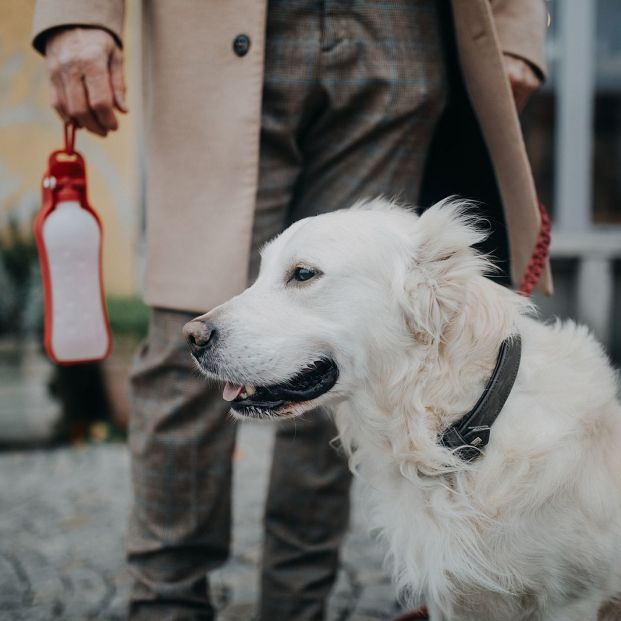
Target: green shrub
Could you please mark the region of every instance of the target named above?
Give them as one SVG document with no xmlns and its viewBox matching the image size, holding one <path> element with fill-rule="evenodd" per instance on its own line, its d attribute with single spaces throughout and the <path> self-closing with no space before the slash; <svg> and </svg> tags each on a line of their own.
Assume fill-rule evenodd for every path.
<svg viewBox="0 0 621 621">
<path fill-rule="evenodd" d="M 149 317 L 149 309 L 138 296 L 125 296 L 107 295 L 106 300 L 111 327 L 112 331 L 115 336 L 121 336 L 134 337 L 137 339 L 141 339 L 145 337 L 147 333 Z"/>
</svg>

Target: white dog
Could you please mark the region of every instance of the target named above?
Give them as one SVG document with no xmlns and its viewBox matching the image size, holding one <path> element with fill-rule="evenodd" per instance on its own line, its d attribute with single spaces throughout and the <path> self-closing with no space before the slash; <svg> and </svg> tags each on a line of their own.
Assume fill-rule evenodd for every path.
<svg viewBox="0 0 621 621">
<path fill-rule="evenodd" d="M 471 247 L 483 237 L 460 204 L 445 201 L 420 215 L 379 200 L 296 223 L 264 248 L 259 279 L 245 292 L 185 326 L 197 363 L 206 374 L 227 381 L 224 392 L 236 417 L 279 418 L 298 416 L 320 405 L 334 406 L 343 444 L 350 451 L 352 468 L 373 488 L 374 518 L 387 544 L 397 586 L 412 604 L 426 601 L 433 621 L 588 621 L 621 619 L 621 443 L 621 409 L 616 394 L 616 378 L 601 347 L 584 328 L 571 322 L 544 325 L 529 316 L 529 301 L 482 276 L 490 267 Z M 484 392 L 497 393 L 495 365 L 508 392 L 495 405 L 484 405 L 495 416 L 488 442 L 476 437 L 466 452 L 444 441 L 448 429 L 471 411 Z M 502 367 L 498 353 L 508 346 L 513 362 Z"/>
</svg>

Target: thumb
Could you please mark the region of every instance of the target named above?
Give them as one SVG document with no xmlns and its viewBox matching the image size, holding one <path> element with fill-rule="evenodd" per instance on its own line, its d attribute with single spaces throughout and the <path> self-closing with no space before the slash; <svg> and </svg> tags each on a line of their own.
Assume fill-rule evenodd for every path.
<svg viewBox="0 0 621 621">
<path fill-rule="evenodd" d="M 124 66 L 123 53 L 118 47 L 114 46 L 113 50 L 110 57 L 110 79 L 116 107 L 123 113 L 127 113 L 128 109 L 126 101 L 126 88 L 124 74 Z"/>
</svg>

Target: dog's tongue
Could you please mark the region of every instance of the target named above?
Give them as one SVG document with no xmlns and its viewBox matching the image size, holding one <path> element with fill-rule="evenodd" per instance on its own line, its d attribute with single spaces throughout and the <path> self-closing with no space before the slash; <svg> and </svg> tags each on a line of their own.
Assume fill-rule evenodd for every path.
<svg viewBox="0 0 621 621">
<path fill-rule="evenodd" d="M 243 385 L 233 384 L 228 381 L 225 385 L 223 393 L 223 399 L 230 402 L 236 399 L 243 390 Z"/>
</svg>

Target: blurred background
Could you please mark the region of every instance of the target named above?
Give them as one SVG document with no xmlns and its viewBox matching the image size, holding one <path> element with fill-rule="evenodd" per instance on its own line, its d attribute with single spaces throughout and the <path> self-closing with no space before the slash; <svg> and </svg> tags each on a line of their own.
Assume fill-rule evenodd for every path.
<svg viewBox="0 0 621 621">
<path fill-rule="evenodd" d="M 553 219 L 552 262 L 556 292 L 552 298 L 537 300 L 544 316 L 573 317 L 588 324 L 603 343 L 616 363 L 621 361 L 621 181 L 621 19 L 621 3 L 616 0 L 552 0 L 547 2 L 549 17 L 547 44 L 549 79 L 528 106 L 523 116 L 524 132 L 538 190 Z"/>
<path fill-rule="evenodd" d="M 148 313 L 140 300 L 142 257 L 141 236 L 144 227 L 142 149 L 139 91 L 140 77 L 140 3 L 127 3 L 126 35 L 130 114 L 122 119 L 121 129 L 104 140 L 79 131 L 76 144 L 86 157 L 92 202 L 104 222 L 104 276 L 115 342 L 114 353 L 106 363 L 85 368 L 51 369 L 39 347 L 42 320 L 40 279 L 31 229 L 32 219 L 40 204 L 40 181 L 48 152 L 61 146 L 61 124 L 49 106 L 45 62 L 29 47 L 33 0 L 4 0 L 0 37 L 0 323 L 0 445 L 43 440 L 107 436 L 125 425 L 128 410 L 126 380 L 132 350 L 145 331 Z M 556 291 L 554 298 L 538 300 L 544 316 L 574 317 L 589 324 L 617 362 L 621 359 L 621 322 L 613 320 L 621 316 L 621 36 L 621 4 L 616 0 L 550 0 L 547 48 L 550 77 L 523 114 L 524 131 L 540 194 L 552 215 L 554 224 L 552 252 Z"/>
<path fill-rule="evenodd" d="M 85 155 L 91 203 L 101 216 L 104 229 L 103 267 L 107 302 L 114 334 L 113 354 L 105 364 L 53 368 L 41 351 L 42 315 L 42 294 L 37 254 L 32 233 L 32 220 L 41 203 L 40 184 L 48 153 L 63 146 L 62 125 L 50 106 L 45 61 L 29 46 L 34 0 L 3 0 L 0 36 L 0 447 L 85 439 L 91 436 L 102 439 L 121 434 L 127 419 L 127 374 L 132 352 L 146 330 L 148 312 L 140 300 L 141 260 L 141 232 L 143 228 L 143 207 L 139 87 L 140 83 L 140 3 L 127 2 L 126 69 L 128 73 L 130 114 L 122 119 L 120 130 L 103 139 L 78 131 L 77 148 Z"/>
<path fill-rule="evenodd" d="M 42 353 L 42 294 L 31 220 L 40 206 L 40 183 L 48 153 L 62 145 L 62 125 L 50 108 L 45 63 L 30 47 L 30 31 L 34 0 L 3 0 L 0 35 L 0 613 L 10 618 L 121 618 L 126 581 L 122 573 L 122 537 L 129 500 L 127 458 L 122 444 L 128 415 L 127 379 L 133 351 L 147 329 L 148 311 L 140 300 L 144 219 L 141 120 L 140 115 L 140 2 L 127 2 L 126 62 L 130 114 L 122 119 L 120 130 L 104 140 L 79 131 L 76 144 L 87 160 L 91 201 L 104 223 L 104 277 L 114 341 L 112 356 L 103 364 L 60 368 L 51 364 Z M 549 79 L 524 112 L 522 122 L 539 192 L 553 218 L 552 262 L 556 291 L 553 298 L 537 298 L 544 317 L 572 317 L 589 324 L 618 366 L 621 361 L 621 39 L 621 2 L 617 0 L 549 0 L 548 55 Z M 375 616 L 371 608 L 392 592 L 381 569 L 380 554 L 370 558 L 355 557 L 373 544 L 361 538 L 357 547 L 347 547 L 335 611 L 362 605 L 365 592 L 371 593 L 364 618 L 381 618 L 393 604 L 389 603 Z M 256 563 L 258 529 L 246 537 L 230 573 L 220 581 L 220 601 L 253 600 L 248 573 Z M 259 524 L 261 487 L 251 483 L 262 472 L 267 473 L 268 462 L 245 462 L 243 433 L 236 460 L 250 475 L 248 490 L 235 501 L 256 504 L 236 514 Z M 269 452 L 269 431 L 250 437 L 248 455 L 258 454 L 257 445 Z M 354 570 L 363 565 L 377 572 L 369 587 Z M 119 449 L 73 450 L 98 444 Z M 48 601 L 54 604 L 44 615 L 36 605 Z M 73 453 L 40 449 L 72 446 Z M 78 602 L 69 616 L 71 589 Z"/>
</svg>

